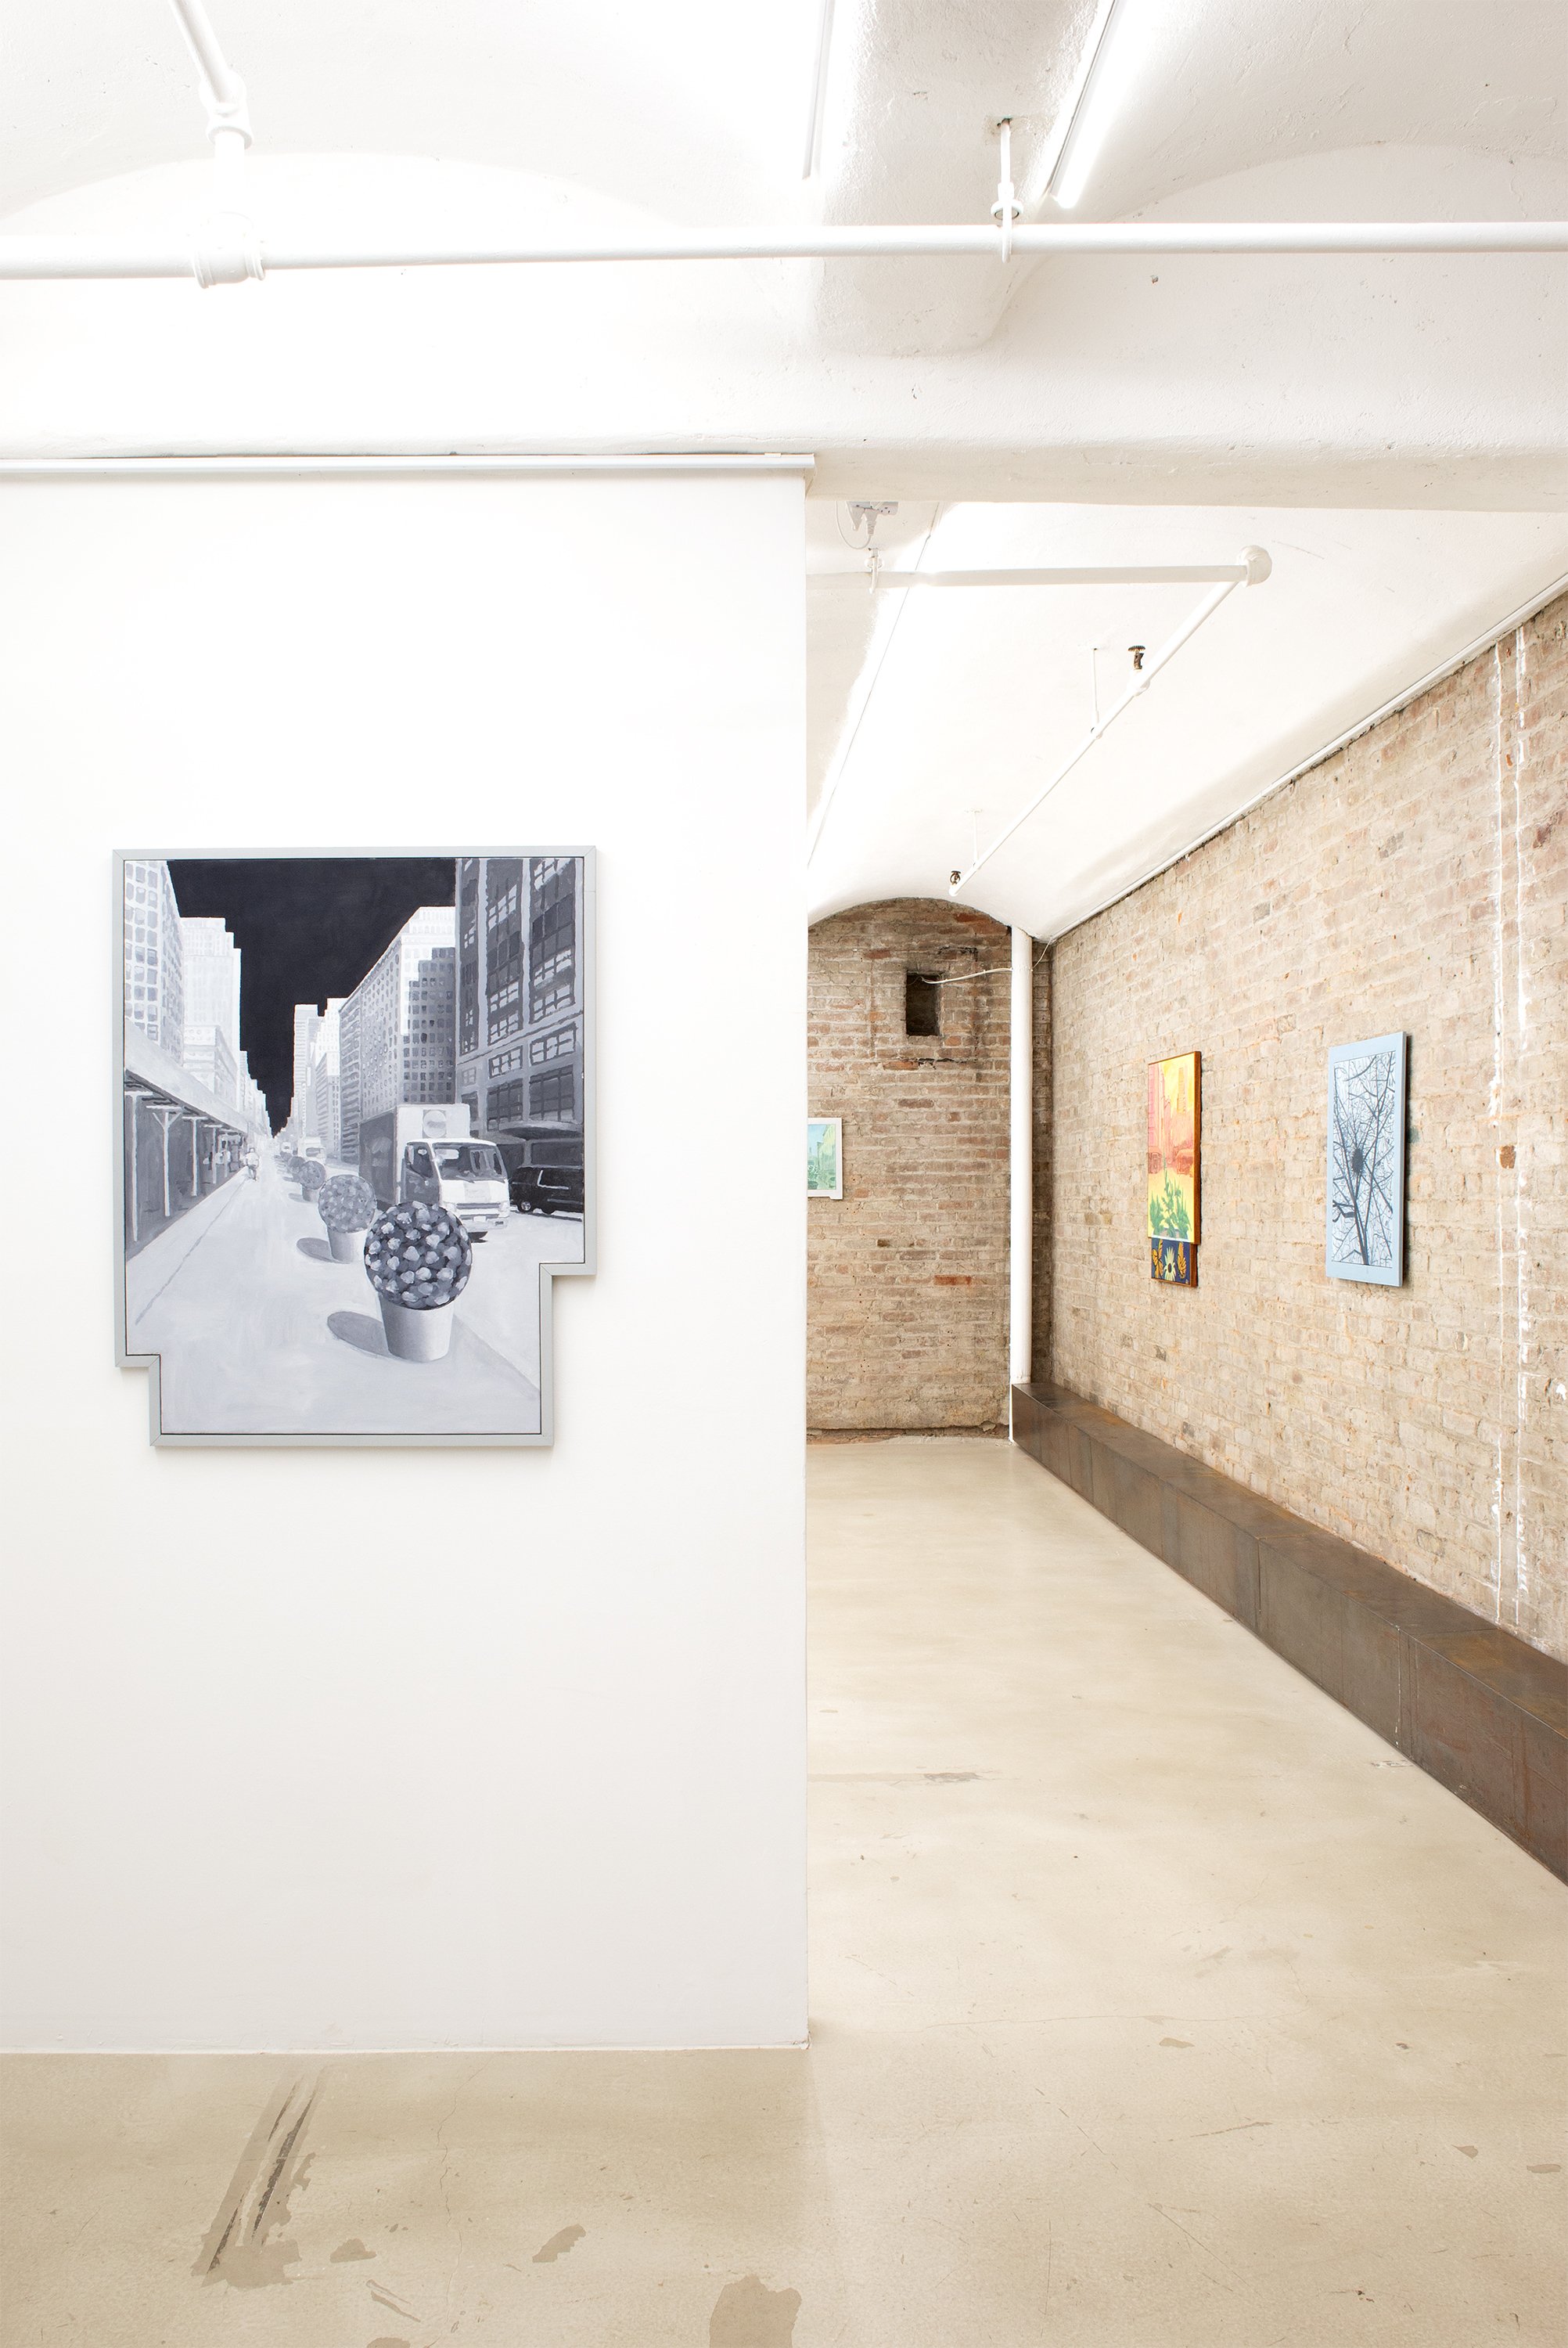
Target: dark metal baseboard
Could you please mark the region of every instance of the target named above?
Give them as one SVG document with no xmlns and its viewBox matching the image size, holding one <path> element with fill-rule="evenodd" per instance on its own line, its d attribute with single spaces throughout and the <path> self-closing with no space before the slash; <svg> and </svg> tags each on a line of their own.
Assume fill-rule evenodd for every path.
<svg viewBox="0 0 1568 2348">
<path fill-rule="evenodd" d="M 1568 1668 L 1369 1554 L 1305 1521 L 1065 1389 L 1041 1381 L 1012 1389 L 1014 1442 L 1555 1874 L 1568 1880 Z"/>
</svg>

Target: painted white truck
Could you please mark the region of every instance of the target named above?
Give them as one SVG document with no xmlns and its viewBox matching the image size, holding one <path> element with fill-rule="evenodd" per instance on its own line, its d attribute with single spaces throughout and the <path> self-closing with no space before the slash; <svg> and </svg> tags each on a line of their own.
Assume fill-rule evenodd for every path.
<svg viewBox="0 0 1568 2348">
<path fill-rule="evenodd" d="M 511 1209 L 506 1169 L 494 1144 L 472 1136 L 469 1109 L 462 1103 L 406 1104 L 361 1122 L 359 1132 L 360 1172 L 384 1208 L 396 1204 L 440 1204 L 460 1220 L 472 1239 L 481 1239 L 504 1223 Z"/>
</svg>

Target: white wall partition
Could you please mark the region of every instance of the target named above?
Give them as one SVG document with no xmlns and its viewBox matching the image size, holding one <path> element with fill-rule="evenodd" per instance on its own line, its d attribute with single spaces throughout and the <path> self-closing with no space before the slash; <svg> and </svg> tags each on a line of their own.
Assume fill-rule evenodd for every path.
<svg viewBox="0 0 1568 2348">
<path fill-rule="evenodd" d="M 788 2044 L 804 2036 L 803 1355 L 802 479 L 786 474 L 651 476 L 11 481 L 0 489 L 0 719 L 14 850 L 5 924 L 12 1099 L 28 1138 L 5 1153 L 8 1860 L 5 2038 L 22 2045 L 122 2048 Z M 552 1451 L 174 1451 L 149 1447 L 145 1377 L 112 1366 L 111 849 L 426 848 L 589 842 L 599 850 L 600 1273 L 555 1293 L 557 1442 Z"/>
</svg>

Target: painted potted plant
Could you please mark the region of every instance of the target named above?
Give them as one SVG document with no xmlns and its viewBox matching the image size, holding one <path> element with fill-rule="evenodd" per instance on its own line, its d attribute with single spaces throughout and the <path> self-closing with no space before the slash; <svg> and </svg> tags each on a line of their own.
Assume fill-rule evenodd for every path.
<svg viewBox="0 0 1568 2348">
<path fill-rule="evenodd" d="M 327 1179 L 324 1167 L 318 1160 L 302 1160 L 296 1165 L 295 1171 L 299 1182 L 301 1199 L 310 1204 L 315 1193 L 324 1186 Z"/>
<path fill-rule="evenodd" d="M 364 1271 L 378 1296 L 389 1353 L 404 1360 L 430 1361 L 445 1357 L 451 1344 L 452 1304 L 468 1283 L 474 1257 L 469 1238 L 459 1220 L 442 1207 L 419 1204 L 395 1207 L 377 1216 L 364 1241 Z"/>
<path fill-rule="evenodd" d="M 332 1257 L 339 1262 L 357 1262 L 363 1260 L 365 1233 L 377 1216 L 378 1201 L 369 1184 L 357 1176 L 344 1175 L 329 1178 L 317 1194 L 317 1209 L 326 1229 Z"/>
</svg>

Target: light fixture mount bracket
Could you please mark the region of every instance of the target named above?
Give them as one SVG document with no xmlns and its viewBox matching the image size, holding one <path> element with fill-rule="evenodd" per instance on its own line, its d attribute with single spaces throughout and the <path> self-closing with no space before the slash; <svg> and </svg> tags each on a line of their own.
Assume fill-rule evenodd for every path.
<svg viewBox="0 0 1568 2348">
<path fill-rule="evenodd" d="M 991 216 L 998 223 L 1000 233 L 1000 258 L 1006 263 L 1012 258 L 1012 226 L 1021 216 L 1017 201 L 1011 169 L 1011 117 L 999 118 L 995 125 L 999 144 L 998 197 L 990 209 Z"/>
</svg>

